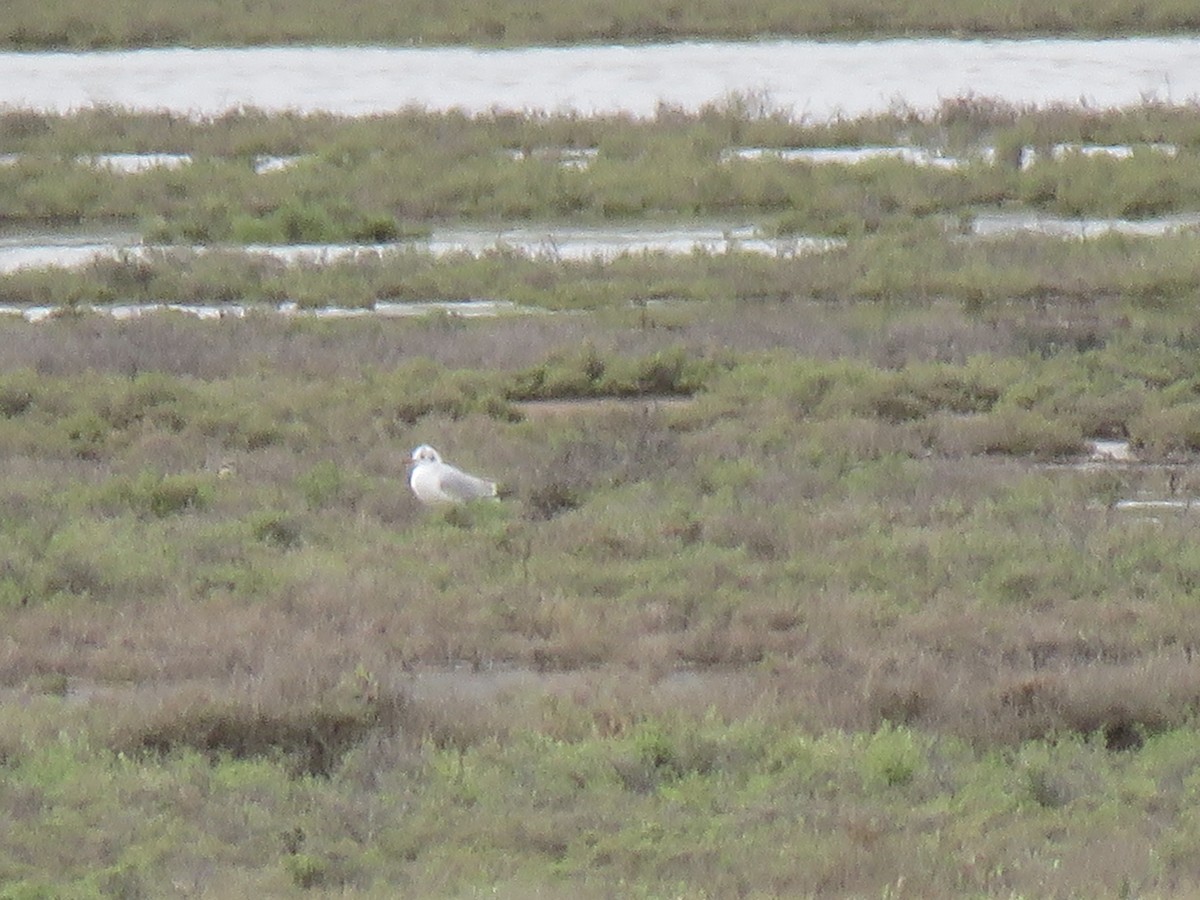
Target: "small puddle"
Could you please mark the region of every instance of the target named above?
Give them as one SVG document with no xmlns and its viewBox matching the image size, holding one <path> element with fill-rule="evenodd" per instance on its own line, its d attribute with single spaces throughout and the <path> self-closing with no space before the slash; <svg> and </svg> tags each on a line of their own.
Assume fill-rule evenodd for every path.
<svg viewBox="0 0 1200 900">
<path fill-rule="evenodd" d="M 586 170 L 597 157 L 599 153 L 599 148 L 543 147 L 529 149 L 517 148 L 504 151 L 506 157 L 517 162 L 532 161 L 548 161 L 557 163 L 560 168 L 582 171 Z"/>
<path fill-rule="evenodd" d="M 1094 472 L 1135 468 L 1166 471 L 1170 495 L 1175 494 L 1181 469 L 1178 465 L 1140 461 L 1129 441 L 1114 439 L 1092 439 L 1087 442 L 1088 452 L 1086 459 L 1066 464 L 1053 464 L 1045 468 Z M 1142 495 L 1111 502 L 1111 508 L 1115 511 L 1145 514 L 1134 517 L 1134 521 L 1143 521 L 1153 524 L 1160 524 L 1162 520 L 1153 514 L 1164 512 L 1189 512 L 1194 509 L 1200 510 L 1200 499 L 1189 496 L 1147 496 L 1151 491 Z"/>
<path fill-rule="evenodd" d="M 0 246 L 0 274 L 7 274 L 21 270 L 40 269 L 52 267 L 75 268 L 84 266 L 98 259 L 115 258 L 122 252 L 132 251 L 137 255 L 142 255 L 132 244 L 128 247 L 104 243 L 67 245 Z"/>
<path fill-rule="evenodd" d="M 1096 462 L 1131 462 L 1136 461 L 1130 442 L 1126 440 L 1108 439 L 1093 439 L 1088 442 L 1089 450 L 1089 460 Z"/>
<path fill-rule="evenodd" d="M 1113 233 L 1134 236 L 1157 237 L 1200 227 L 1200 212 L 1191 212 L 1140 219 L 1088 217 L 1073 218 L 1026 211 L 1000 212 L 978 212 L 963 221 L 963 228 L 969 228 L 968 234 L 979 237 L 993 237 L 1027 233 L 1054 237 L 1093 238 Z"/>
<path fill-rule="evenodd" d="M 85 265 L 98 258 L 115 258 L 118 254 L 135 249 L 140 245 L 140 234 L 126 229 L 116 228 L 83 230 L 70 228 L 29 231 L 13 229 L 0 230 L 0 275 L 20 270 L 52 267 L 75 267 Z"/>
<path fill-rule="evenodd" d="M 508 314 L 528 314 L 545 312 L 537 308 L 521 306 L 510 301 L 502 300 L 477 299 L 461 301 L 377 302 L 372 309 L 376 315 L 387 317 L 410 317 L 441 313 L 464 318 L 488 318 Z"/>
<path fill-rule="evenodd" d="M 257 156 L 254 161 L 254 169 L 257 174 L 266 174 L 284 171 L 292 167 L 309 157 L 301 156 Z"/>
<path fill-rule="evenodd" d="M 192 157 L 187 154 L 161 153 L 110 153 L 76 158 L 78 164 L 115 172 L 133 174 L 157 168 L 175 169 L 192 163 Z"/>
<path fill-rule="evenodd" d="M 1041 462 L 1036 464 L 1036 468 L 1054 471 L 1070 470 L 1077 471 L 1099 471 L 1109 469 L 1121 469 L 1135 465 L 1145 467 L 1154 465 L 1140 461 L 1134 452 L 1129 441 L 1125 440 L 1094 438 L 1086 441 L 1087 453 L 1066 461 Z"/>
<path fill-rule="evenodd" d="M 787 162 L 800 162 L 815 165 L 854 165 L 881 159 L 896 159 L 916 166 L 953 169 L 958 168 L 972 161 L 970 157 L 947 156 L 931 150 L 904 146 L 870 146 L 864 147 L 806 148 L 737 148 L 724 152 L 721 157 L 722 162 L 739 161 L 779 160 Z M 979 157 L 985 159 L 991 158 L 985 153 Z"/>
<path fill-rule="evenodd" d="M 459 301 L 425 301 L 399 302 L 379 301 L 368 307 L 329 307 L 303 308 L 293 302 L 286 302 L 276 307 L 249 307 L 250 310 L 271 311 L 290 316 L 309 316 L 317 318 L 353 318 L 365 316 L 374 316 L 388 318 L 403 318 L 442 314 L 462 318 L 493 318 L 501 316 L 543 313 L 541 309 L 522 306 L 505 300 L 475 299 Z"/>
<path fill-rule="evenodd" d="M 1118 501 L 1113 507 L 1118 510 L 1129 511 L 1161 511 L 1165 510 L 1186 511 L 1196 508 L 1200 510 L 1200 503 L 1192 498 L 1181 498 L 1179 499 L 1130 499 Z"/>
</svg>

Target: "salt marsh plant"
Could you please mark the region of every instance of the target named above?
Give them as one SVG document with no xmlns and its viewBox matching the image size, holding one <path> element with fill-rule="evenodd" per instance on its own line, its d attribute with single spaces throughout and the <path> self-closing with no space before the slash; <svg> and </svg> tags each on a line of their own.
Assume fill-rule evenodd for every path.
<svg viewBox="0 0 1200 900">
<path fill-rule="evenodd" d="M 99 260 L 79 269 L 20 270 L 0 275 L 0 299 L 7 303 L 61 305 L 65 308 L 128 302 L 273 305 L 292 300 L 303 307 L 369 307 L 378 302 L 489 299 L 552 310 L 608 310 L 622 314 L 632 306 L 646 327 L 670 327 L 671 317 L 688 302 L 731 301 L 751 304 L 774 303 L 793 309 L 813 303 L 935 304 L 950 301 L 983 321 L 1021 322 L 1031 347 L 1065 341 L 1083 347 L 1111 322 L 1122 318 L 1177 332 L 1177 313 L 1186 308 L 1200 281 L 1200 242 L 1187 232 L 1157 238 L 1110 235 L 1085 241 L 1024 235 L 967 242 L 932 227 L 866 236 L 844 247 L 813 255 L 775 258 L 742 251 L 675 256 L 657 253 L 628 254 L 608 262 L 534 258 L 501 249 L 474 256 L 456 253 L 437 258 L 415 250 L 369 251 L 323 264 L 295 263 L 232 251 L 165 250 Z M 1050 315 L 1048 304 L 1064 302 L 1064 315 Z"/>
<path fill-rule="evenodd" d="M 0 191 L 7 221 L 29 225 L 120 220 L 137 224 L 152 240 L 185 242 L 390 241 L 449 220 L 605 221 L 739 217 L 776 231 L 852 237 L 1003 204 L 1075 215 L 1140 217 L 1195 208 L 1200 192 L 1195 155 L 1197 123 L 1191 107 L 1148 105 L 1134 112 L 1067 112 L 1059 109 L 1005 110 L 959 99 L 927 115 L 901 111 L 822 126 L 730 101 L 692 113 L 666 109 L 650 120 L 611 117 L 480 115 L 410 111 L 369 120 L 240 112 L 198 121 L 101 109 L 60 116 L 12 112 L 0 115 L 0 150 L 20 154 L 15 165 L 0 167 Z M 815 165 L 770 155 L 747 159 L 727 154 L 738 147 L 793 148 L 883 141 L 960 154 L 967 163 L 951 170 L 884 158 L 856 165 Z M 93 167 L 90 155 L 115 152 L 188 154 L 189 165 L 129 172 Z M 1127 159 L 1049 152 L 1055 141 L 1068 146 L 1076 134 L 1080 143 L 1128 144 L 1135 152 Z M 984 159 L 990 149 L 1040 147 L 1036 163 L 1022 168 Z M 264 174 L 256 174 L 256 158 L 288 157 L 295 163 Z M 562 166 L 561 154 L 582 148 L 591 152 L 586 166 Z"/>
</svg>

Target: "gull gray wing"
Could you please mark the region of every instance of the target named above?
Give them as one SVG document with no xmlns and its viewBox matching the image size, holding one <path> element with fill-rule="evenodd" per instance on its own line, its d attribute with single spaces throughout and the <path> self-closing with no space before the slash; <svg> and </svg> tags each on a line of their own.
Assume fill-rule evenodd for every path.
<svg viewBox="0 0 1200 900">
<path fill-rule="evenodd" d="M 465 473 L 452 467 L 446 467 L 440 475 L 438 482 L 439 489 L 449 498 L 458 502 L 463 502 L 471 500 L 496 496 L 497 490 L 494 482 Z"/>
</svg>

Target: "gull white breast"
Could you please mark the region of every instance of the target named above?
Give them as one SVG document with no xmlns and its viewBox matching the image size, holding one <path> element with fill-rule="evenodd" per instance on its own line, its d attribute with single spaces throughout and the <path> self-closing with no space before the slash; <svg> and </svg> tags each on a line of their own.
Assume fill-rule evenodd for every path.
<svg viewBox="0 0 1200 900">
<path fill-rule="evenodd" d="M 411 457 L 412 468 L 409 479 L 410 486 L 417 499 L 428 505 L 441 505 L 465 503 L 474 500 L 497 496 L 497 484 L 493 481 L 469 474 L 443 461 L 439 453 L 432 446 L 425 444 L 413 450 Z"/>
</svg>

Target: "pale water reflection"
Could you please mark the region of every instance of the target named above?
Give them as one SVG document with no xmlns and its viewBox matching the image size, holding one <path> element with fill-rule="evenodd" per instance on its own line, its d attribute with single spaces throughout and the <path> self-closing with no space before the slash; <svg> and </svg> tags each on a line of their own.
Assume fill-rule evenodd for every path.
<svg viewBox="0 0 1200 900">
<path fill-rule="evenodd" d="M 220 246 L 164 246 L 143 244 L 138 233 L 130 231 L 12 231 L 0 234 L 0 275 L 50 267 L 73 268 L 100 260 L 145 259 L 164 253 L 238 252 L 275 258 L 291 264 L 329 264 L 347 260 L 381 258 L 400 253 L 425 253 L 437 256 L 507 253 L 528 258 L 563 261 L 611 261 L 625 254 L 659 253 L 668 255 L 750 253 L 782 258 L 826 252 L 846 245 L 844 239 L 809 235 L 770 236 L 748 224 L 698 223 L 673 226 L 619 225 L 590 227 L 529 225 L 500 229 L 474 226 L 436 228 L 429 238 L 386 244 L 316 244 Z M 1089 239 L 1115 233 L 1144 238 L 1200 230 L 1200 212 L 1188 212 L 1143 219 L 1066 217 L 1034 211 L 980 210 L 959 219 L 945 218 L 945 229 L 967 237 L 992 238 L 1027 233 L 1049 237 Z"/>
<path fill-rule="evenodd" d="M 191 155 L 170 153 L 110 153 L 80 158 L 78 162 L 95 168 L 124 173 L 136 173 L 157 168 L 174 169 L 192 163 Z"/>
<path fill-rule="evenodd" d="M 964 228 L 974 235 L 981 237 L 995 237 L 1023 233 L 1035 234 L 1052 237 L 1088 239 L 1110 234 L 1120 234 L 1138 237 L 1157 237 L 1200 229 L 1200 212 L 1190 212 L 1140 219 L 1059 216 L 1032 211 L 984 211 L 976 214 L 964 223 Z"/>
<path fill-rule="evenodd" d="M 851 166 L 887 158 L 918 167 L 956 169 L 974 163 L 993 165 L 1001 162 L 994 147 L 982 146 L 958 155 L 949 154 L 942 148 L 890 146 L 788 147 L 735 147 L 721 152 L 720 159 L 722 163 L 776 161 L 814 165 L 836 165 Z M 189 154 L 159 152 L 155 153 L 110 153 L 76 157 L 75 164 L 125 174 L 137 174 L 158 168 L 173 169 L 192 164 L 194 158 Z M 1179 154 L 1178 146 L 1166 143 L 1149 143 L 1134 145 L 1099 145 L 1059 143 L 1049 149 L 1050 158 L 1059 161 L 1072 157 L 1105 157 L 1122 160 L 1144 153 L 1173 158 Z M 600 148 L 538 147 L 529 150 L 513 149 L 502 151 L 503 156 L 515 162 L 538 161 L 555 162 L 560 168 L 585 171 L 600 155 Z M 264 156 L 252 158 L 255 173 L 264 174 L 286 171 L 305 161 L 318 159 L 312 155 Z M 1015 149 L 1015 163 L 1027 169 L 1042 158 L 1039 150 L 1031 145 Z M 14 153 L 0 154 L 0 165 L 10 166 L 36 158 Z"/>
<path fill-rule="evenodd" d="M 896 160 L 919 167 L 955 169 L 974 163 L 993 165 L 1004 163 L 994 146 L 982 146 L 966 154 L 951 155 L 940 149 L 908 146 L 802 147 L 738 147 L 723 152 L 721 157 L 723 162 L 775 160 L 816 165 L 856 165 L 882 159 Z M 1156 142 L 1136 145 L 1103 145 L 1058 143 L 1050 148 L 1049 157 L 1057 162 L 1076 155 L 1087 158 L 1104 157 L 1120 160 L 1129 159 L 1139 152 L 1172 158 L 1178 156 L 1178 148 L 1172 144 Z M 1035 146 L 1016 147 L 1012 164 L 1023 169 L 1029 168 L 1041 158 Z"/>
<path fill-rule="evenodd" d="M 562 168 L 576 170 L 586 170 L 599 155 L 599 148 L 539 147 L 528 150 L 522 149 L 515 149 L 504 152 L 507 157 L 516 162 L 521 162 L 530 160 L 555 162 Z"/>
<path fill-rule="evenodd" d="M 97 258 L 114 258 L 120 253 L 137 247 L 140 242 L 140 234 L 126 229 L 93 230 L 57 229 L 43 231 L 16 229 L 0 231 L 0 275 L 24 269 L 33 269 L 51 266 L 72 267 L 86 264 Z"/>
<path fill-rule="evenodd" d="M 273 257 L 291 263 L 327 264 L 343 260 L 410 252 L 427 253 L 437 256 L 507 252 L 531 258 L 584 261 L 597 260 L 610 261 L 623 254 L 657 253 L 672 254 L 746 252 L 783 257 L 831 249 L 845 243 L 837 239 L 799 236 L 773 237 L 762 235 L 753 227 L 744 225 L 700 224 L 671 226 L 618 226 L 602 227 L 528 226 L 499 229 L 468 227 L 435 229 L 429 239 L 375 245 L 343 244 L 249 245 L 234 247 L 172 247 L 143 245 L 137 233 L 125 231 L 98 232 L 53 231 L 0 233 L 0 275 L 27 269 L 83 266 L 98 260 L 123 258 L 142 259 L 164 251 L 209 252 L 214 249 Z"/>
<path fill-rule="evenodd" d="M 1107 157 L 1117 159 L 1128 159 L 1140 151 L 1173 158 L 1178 155 L 1178 148 L 1172 144 L 1161 142 L 1154 142 L 1141 145 L 1102 145 L 1059 143 L 1050 148 L 1053 159 L 1060 160 L 1075 154 L 1086 157 Z M 1024 148 L 1022 162 L 1026 167 L 1037 159 L 1036 149 L 1032 148 Z"/>
<path fill-rule="evenodd" d="M 499 232 L 472 228 L 435 230 L 426 248 L 434 254 L 465 253 L 476 255 L 502 249 L 533 257 L 581 261 L 596 259 L 611 260 L 623 254 L 656 253 L 683 255 L 699 252 L 715 254 L 737 251 L 784 257 L 813 252 L 821 252 L 845 244 L 839 239 L 805 236 L 770 237 L 763 235 L 752 225 L 688 224 L 673 226 L 542 227 L 534 226 L 509 228 Z"/>
<path fill-rule="evenodd" d="M 75 164 L 122 174 L 137 174 L 159 168 L 174 169 L 189 165 L 194 161 L 191 154 L 158 152 L 160 153 L 110 153 L 76 157 Z M 288 170 L 309 156 L 266 156 L 253 157 L 252 166 L 257 174 L 266 174 Z M 28 155 L 15 153 L 2 153 L 0 157 L 0 166 L 14 166 L 35 158 Z"/>
<path fill-rule="evenodd" d="M 736 95 L 814 120 L 884 111 L 897 104 L 930 110 L 944 100 L 969 95 L 999 99 L 1013 104 L 1127 106 L 1153 100 L 1178 104 L 1200 97 L 1200 39 L 1192 37 L 1137 37 L 1105 40 L 1055 39 L 1007 40 L 904 39 L 852 42 L 782 40 L 513 49 L 324 47 L 176 49 L 73 53 L 0 53 L 0 106 L 62 112 L 101 105 L 209 116 L 244 107 L 362 116 L 415 107 L 480 113 L 496 109 L 652 115 L 661 103 L 692 110 Z"/>
<path fill-rule="evenodd" d="M 60 317 L 86 313 L 110 317 L 119 321 L 127 321 L 162 313 L 177 313 L 203 320 L 243 319 L 250 315 L 270 315 L 327 319 L 366 317 L 402 318 L 441 314 L 461 318 L 490 318 L 507 315 L 526 315 L 545 312 L 538 308 L 519 306 L 511 301 L 478 299 L 477 300 L 392 302 L 380 301 L 366 307 L 300 307 L 297 303 L 289 301 L 277 304 L 251 304 L 227 303 L 218 305 L 181 303 L 84 304 L 71 307 L 40 305 L 0 304 L 0 315 L 23 319 L 31 323 L 45 322 Z"/>
<path fill-rule="evenodd" d="M 855 165 L 882 159 L 892 159 L 920 167 L 949 168 L 958 168 L 972 161 L 972 157 L 949 156 L 924 148 L 901 146 L 862 146 L 858 147 L 786 148 L 754 147 L 735 148 L 722 153 L 722 162 L 776 160 L 787 162 L 796 162 L 814 165 Z M 977 158 L 991 162 L 995 154 L 989 149 L 981 152 Z"/>
</svg>

